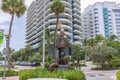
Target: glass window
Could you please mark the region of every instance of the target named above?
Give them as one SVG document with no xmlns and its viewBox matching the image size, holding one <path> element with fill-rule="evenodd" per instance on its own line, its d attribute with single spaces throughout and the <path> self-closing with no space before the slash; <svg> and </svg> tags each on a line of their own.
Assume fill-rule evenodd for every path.
<svg viewBox="0 0 120 80">
<path fill-rule="evenodd" d="M 100 17 L 96 16 L 95 15 L 94 19 L 98 19 Z"/>
<path fill-rule="evenodd" d="M 116 17 L 120 17 L 120 14 L 115 14 Z"/>
<path fill-rule="evenodd" d="M 98 12 L 94 12 L 94 15 L 98 14 Z"/>
<path fill-rule="evenodd" d="M 98 9 L 99 8 L 94 8 L 94 11 L 97 11 Z"/>
<path fill-rule="evenodd" d="M 120 18 L 115 18 L 115 20 L 120 20 Z"/>
<path fill-rule="evenodd" d="M 96 26 L 100 24 L 95 24 L 95 26 Z"/>
<path fill-rule="evenodd" d="M 120 13 L 120 9 L 113 9 L 112 11 L 116 13 Z"/>
<path fill-rule="evenodd" d="M 116 25 L 116 27 L 120 27 L 120 25 Z"/>
<path fill-rule="evenodd" d="M 99 22 L 99 20 L 95 20 L 95 22 Z"/>
</svg>

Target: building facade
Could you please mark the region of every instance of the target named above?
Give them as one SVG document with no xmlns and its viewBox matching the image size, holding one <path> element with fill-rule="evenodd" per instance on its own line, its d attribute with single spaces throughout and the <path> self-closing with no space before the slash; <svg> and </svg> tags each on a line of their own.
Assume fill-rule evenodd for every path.
<svg viewBox="0 0 120 80">
<path fill-rule="evenodd" d="M 82 15 L 82 28 L 83 38 L 93 38 L 97 35 L 95 34 L 100 34 L 105 37 L 107 38 L 108 37 L 111 35 L 116 35 L 119 41 L 120 39 L 120 8 L 119 4 L 117 4 L 114 2 L 110 2 L 104 1 L 106 2 L 98 2 L 92 5 L 89 5 L 84 11 Z"/>
<path fill-rule="evenodd" d="M 33 2 L 32 3 L 29 7 L 27 11 L 27 15 L 26 28 L 26 44 L 29 45 L 33 45 L 31 46 L 35 49 L 37 49 L 41 41 L 39 41 L 41 40 L 39 39 L 43 37 L 43 32 L 44 28 L 48 28 L 50 29 L 50 33 L 54 33 L 55 32 L 56 22 L 56 18 L 55 14 L 51 12 L 50 6 L 53 2 L 55 0 L 37 0 Z M 81 26 L 81 16 L 80 9 L 81 11 L 80 6 L 80 0 L 61 0 L 61 2 L 63 2 L 65 6 L 65 10 L 64 13 L 60 14 L 59 18 L 59 22 L 61 23 L 64 30 L 67 36 L 73 44 L 74 43 L 80 43 L 82 34 L 81 31 L 82 33 Z M 57 32 L 58 34 L 60 33 L 60 29 L 59 28 Z"/>
</svg>

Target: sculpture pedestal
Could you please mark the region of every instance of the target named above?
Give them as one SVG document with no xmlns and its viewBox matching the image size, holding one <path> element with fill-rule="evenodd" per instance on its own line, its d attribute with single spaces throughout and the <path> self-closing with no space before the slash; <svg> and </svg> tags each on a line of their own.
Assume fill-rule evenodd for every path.
<svg viewBox="0 0 120 80">
<path fill-rule="evenodd" d="M 68 70 L 69 66 L 70 65 L 59 65 L 59 69 L 62 70 Z"/>
</svg>

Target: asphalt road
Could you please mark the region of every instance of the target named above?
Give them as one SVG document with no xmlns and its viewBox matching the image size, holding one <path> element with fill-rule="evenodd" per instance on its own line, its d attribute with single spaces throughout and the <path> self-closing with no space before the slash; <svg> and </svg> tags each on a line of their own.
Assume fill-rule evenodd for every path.
<svg viewBox="0 0 120 80">
<path fill-rule="evenodd" d="M 84 72 L 86 77 L 86 80 L 116 80 L 116 79 L 115 75 L 117 71 L 115 70 L 113 71 L 90 71 L 86 72 L 88 71 Z"/>
<path fill-rule="evenodd" d="M 87 67 L 86 65 L 86 67 L 81 67 L 81 69 L 84 73 L 86 77 L 86 80 L 116 80 L 116 74 L 117 70 L 106 70 L 108 71 L 100 70 L 91 70 L 91 68 L 94 68 L 98 66 L 92 64 L 92 62 L 86 62 Z"/>
</svg>

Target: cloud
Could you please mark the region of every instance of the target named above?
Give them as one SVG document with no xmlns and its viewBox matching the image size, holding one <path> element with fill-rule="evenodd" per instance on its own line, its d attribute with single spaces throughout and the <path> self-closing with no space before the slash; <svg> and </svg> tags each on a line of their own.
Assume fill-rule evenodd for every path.
<svg viewBox="0 0 120 80">
<path fill-rule="evenodd" d="M 0 29 L 7 30 L 9 30 L 9 25 L 1 25 L 0 23 Z M 20 29 L 16 26 L 12 26 L 12 30 L 18 31 Z"/>
<path fill-rule="evenodd" d="M 11 17 L 9 14 L 3 13 L 0 9 L 0 24 L 4 24 L 2 23 L 10 21 Z"/>
<path fill-rule="evenodd" d="M 0 9 L 0 24 L 2 24 L 6 22 L 9 22 L 11 18 L 12 17 L 8 14 L 3 13 Z M 32 2 L 33 1 L 35 0 L 25 0 L 25 3 L 28 8 L 29 6 Z M 0 1 L 0 6 L 1 4 L 1 0 Z M 16 18 L 15 17 L 15 19 L 16 19 Z M 15 20 L 14 19 L 14 21 L 15 21 Z"/>
</svg>

